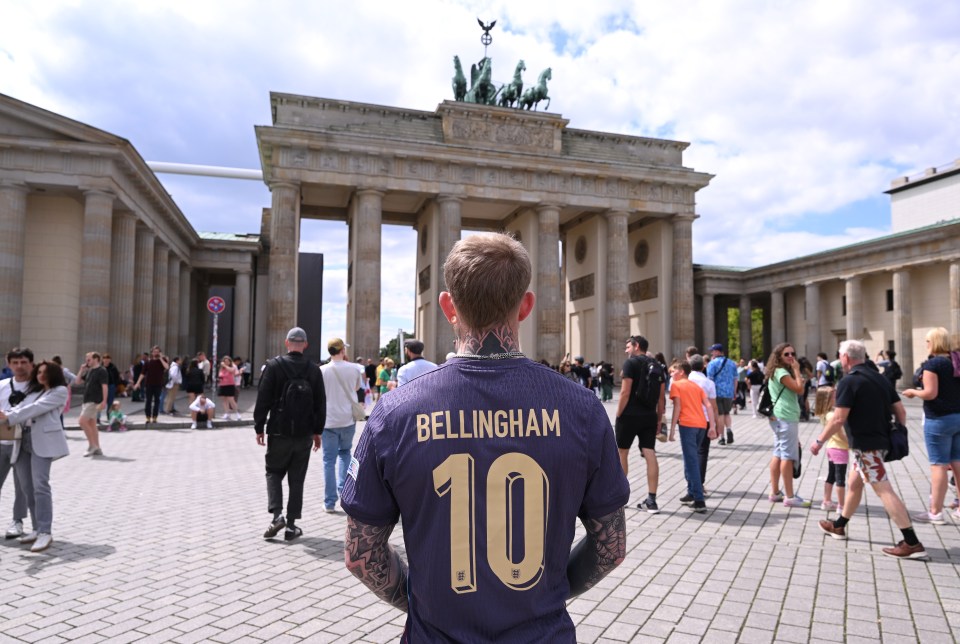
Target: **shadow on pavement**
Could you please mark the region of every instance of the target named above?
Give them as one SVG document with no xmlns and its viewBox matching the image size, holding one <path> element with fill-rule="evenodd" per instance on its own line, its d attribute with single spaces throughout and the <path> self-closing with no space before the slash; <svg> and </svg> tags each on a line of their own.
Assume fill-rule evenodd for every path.
<svg viewBox="0 0 960 644">
<path fill-rule="evenodd" d="M 344 561 L 344 543 L 342 539 L 332 539 L 321 537 L 302 537 L 289 543 L 294 544 L 300 544 L 306 547 L 310 554 L 317 558 L 335 561 Z"/>
</svg>

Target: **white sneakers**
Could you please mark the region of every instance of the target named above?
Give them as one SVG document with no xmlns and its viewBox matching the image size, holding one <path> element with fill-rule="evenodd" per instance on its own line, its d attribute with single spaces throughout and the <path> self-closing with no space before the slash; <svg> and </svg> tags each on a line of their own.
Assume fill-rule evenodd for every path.
<svg viewBox="0 0 960 644">
<path fill-rule="evenodd" d="M 206 423 L 206 428 L 211 429 L 213 428 L 213 424 L 212 421 L 208 420 Z"/>
<path fill-rule="evenodd" d="M 12 521 L 5 534 L 5 539 L 11 539 L 23 536 L 23 527 L 22 522 L 18 521 Z"/>
<path fill-rule="evenodd" d="M 19 539 L 19 543 L 22 545 L 33 544 L 30 551 L 35 553 L 47 550 L 53 542 L 52 535 L 48 533 L 40 533 L 33 531 L 29 533 L 23 534 Z"/>
</svg>

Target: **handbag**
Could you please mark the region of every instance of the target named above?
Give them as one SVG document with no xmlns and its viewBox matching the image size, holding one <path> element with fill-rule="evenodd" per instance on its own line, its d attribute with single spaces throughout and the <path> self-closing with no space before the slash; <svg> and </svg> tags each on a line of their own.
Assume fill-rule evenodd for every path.
<svg viewBox="0 0 960 644">
<path fill-rule="evenodd" d="M 9 424 L 7 420 L 5 419 L 0 420 L 0 440 L 9 441 L 20 440 L 22 436 L 21 428 L 19 424 Z"/>
<path fill-rule="evenodd" d="M 342 379 L 336 367 L 334 366 L 329 367 L 332 369 L 339 384 L 340 384 L 351 403 L 352 418 L 355 422 L 366 420 L 366 411 L 364 406 L 356 400 L 356 394 L 355 392 L 351 394 L 346 384 Z"/>
<path fill-rule="evenodd" d="M 776 403 L 782 395 L 783 391 L 786 387 L 782 387 L 780 392 L 775 400 L 773 400 L 769 390 L 769 379 L 765 379 L 761 387 L 760 398 L 758 405 L 757 412 L 763 416 L 768 417 L 772 417 Z"/>
<path fill-rule="evenodd" d="M 798 443 L 798 459 L 795 461 L 793 461 L 793 478 L 797 479 L 801 476 L 802 470 L 802 459 L 803 455 L 802 448 L 802 443 Z"/>
<path fill-rule="evenodd" d="M 884 461 L 888 462 L 900 460 L 909 455 L 909 441 L 906 426 L 896 421 L 892 422 L 890 434 L 890 448 L 884 456 Z"/>
</svg>

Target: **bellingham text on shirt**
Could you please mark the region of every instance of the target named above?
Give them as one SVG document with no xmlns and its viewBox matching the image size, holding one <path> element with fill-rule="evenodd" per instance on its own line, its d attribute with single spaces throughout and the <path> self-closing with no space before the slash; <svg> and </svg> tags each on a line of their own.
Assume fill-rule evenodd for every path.
<svg viewBox="0 0 960 644">
<path fill-rule="evenodd" d="M 558 410 L 534 409 L 513 409 L 509 410 L 460 410 L 453 412 L 446 410 L 416 415 L 416 423 L 418 442 L 447 439 L 515 438 L 560 436 L 560 419 Z"/>
</svg>

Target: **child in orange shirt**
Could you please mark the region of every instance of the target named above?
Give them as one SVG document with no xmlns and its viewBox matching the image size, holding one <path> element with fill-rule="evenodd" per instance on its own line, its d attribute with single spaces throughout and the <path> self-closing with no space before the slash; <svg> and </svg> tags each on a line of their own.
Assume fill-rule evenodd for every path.
<svg viewBox="0 0 960 644">
<path fill-rule="evenodd" d="M 678 428 L 684 465 L 684 472 L 687 483 L 687 494 L 680 499 L 681 503 L 692 507 L 694 512 L 702 513 L 706 512 L 699 462 L 698 452 L 700 443 L 705 437 L 708 419 L 712 427 L 717 427 L 712 406 L 708 403 L 707 395 L 703 389 L 688 379 L 691 370 L 689 362 L 674 362 L 670 368 L 671 382 L 670 395 L 673 405 L 673 412 L 669 437 L 669 441 L 675 441 Z M 709 420 L 704 414 L 705 407 L 709 415 Z"/>
</svg>

